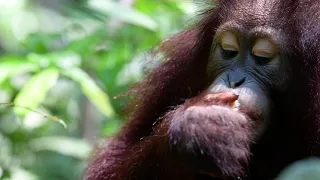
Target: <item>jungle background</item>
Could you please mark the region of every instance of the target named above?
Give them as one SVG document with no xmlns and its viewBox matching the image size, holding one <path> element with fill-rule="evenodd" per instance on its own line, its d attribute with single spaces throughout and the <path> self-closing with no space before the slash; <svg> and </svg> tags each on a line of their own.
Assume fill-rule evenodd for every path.
<svg viewBox="0 0 320 180">
<path fill-rule="evenodd" d="M 144 59 L 159 42 L 169 36 L 178 32 L 192 23 L 195 19 L 199 5 L 196 1 L 186 0 L 0 0 L 0 154 L 0 180 L 73 180 L 80 179 L 87 164 L 90 153 L 96 143 L 116 133 L 125 121 L 123 110 L 128 100 L 127 96 L 121 96 L 129 87 L 143 77 Z M 295 165 L 300 169 L 307 169 L 307 175 L 313 174 L 319 178 L 320 167 L 317 160 L 308 160 L 307 165 Z M 292 179 L 292 172 L 297 172 L 296 168 L 282 178 Z"/>
</svg>

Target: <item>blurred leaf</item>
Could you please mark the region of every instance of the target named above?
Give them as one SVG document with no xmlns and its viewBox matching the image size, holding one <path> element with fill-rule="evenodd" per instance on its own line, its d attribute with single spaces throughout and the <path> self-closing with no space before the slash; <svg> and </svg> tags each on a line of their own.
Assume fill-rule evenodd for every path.
<svg viewBox="0 0 320 180">
<path fill-rule="evenodd" d="M 93 33 L 81 39 L 72 41 L 65 49 L 65 51 L 68 51 L 75 52 L 82 56 L 87 56 L 97 51 L 97 43 L 98 45 L 100 41 L 105 39 L 106 33 L 105 27 L 99 29 Z"/>
<path fill-rule="evenodd" d="M 33 139 L 30 143 L 31 148 L 36 151 L 42 151 L 47 150 L 56 152 L 65 155 L 71 156 L 82 159 L 86 158 L 92 149 L 89 144 L 86 143 L 82 140 L 74 138 L 60 137 L 40 137 L 42 138 Z"/>
<path fill-rule="evenodd" d="M 59 75 L 59 73 L 58 69 L 54 68 L 49 68 L 47 69 L 42 71 L 32 77 L 18 94 L 14 101 L 14 104 L 20 107 L 24 107 L 29 109 L 30 110 L 37 108 L 39 105 L 45 98 L 49 90 L 55 85 Z M 26 109 L 15 109 L 16 113 L 22 116 L 26 115 L 26 113 L 28 113 Z"/>
<path fill-rule="evenodd" d="M 316 158 L 312 158 L 310 159 L 299 161 L 291 165 L 282 172 L 278 178 L 275 179 L 278 180 L 319 180 L 320 178 L 320 159 Z"/>
<path fill-rule="evenodd" d="M 2 167 L 0 165 L 0 178 L 1 178 L 3 174 L 3 170 L 4 171 Z"/>
<path fill-rule="evenodd" d="M 67 71 L 63 71 L 63 74 L 66 76 L 79 83 L 84 93 L 93 104 L 103 113 L 107 116 L 110 117 L 114 116 L 115 114 L 114 110 L 110 102 L 110 100 L 107 94 L 103 92 L 90 76 L 85 72 L 83 70 L 76 68 L 74 68 Z"/>
<path fill-rule="evenodd" d="M 41 68 L 46 68 L 50 66 L 52 62 L 51 62 L 49 58 L 45 55 L 34 53 L 30 53 L 26 56 L 28 61 L 38 64 Z"/>
<path fill-rule="evenodd" d="M 62 154 L 55 151 L 48 150 L 50 151 L 44 150 L 46 151 L 38 151 L 34 154 L 37 154 L 37 157 L 31 166 L 27 168 L 33 171 L 32 172 L 36 173 L 40 178 L 40 180 L 81 180 L 83 175 L 83 173 L 86 167 L 84 161 L 84 159 L 80 159 L 73 156 L 65 155 Z"/>
<path fill-rule="evenodd" d="M 31 62 L 39 64 L 39 66 L 43 68 L 47 68 L 51 66 L 55 66 L 62 69 L 66 69 L 79 66 L 81 65 L 81 56 L 73 52 L 68 51 L 65 51 L 61 52 L 55 52 L 44 54 L 30 53 L 27 55 L 27 59 Z"/>
<path fill-rule="evenodd" d="M 72 2 L 72 3 L 63 6 L 70 14 L 70 16 L 79 17 L 91 18 L 98 21 L 105 21 L 106 17 L 107 19 L 106 15 L 91 8 L 86 5 L 88 4 L 76 2 Z"/>
<path fill-rule="evenodd" d="M 41 54 L 49 52 L 49 49 L 52 49 L 54 45 L 56 45 L 59 40 L 61 40 L 61 34 L 57 33 L 51 34 L 38 32 L 36 33 L 32 33 L 28 35 L 26 39 L 22 41 L 22 44 L 26 49 L 35 53 L 37 53 Z"/>
<path fill-rule="evenodd" d="M 43 117 L 50 119 L 48 120 L 56 121 L 63 125 L 65 129 L 66 128 L 67 130 L 67 125 L 64 121 L 64 120 L 61 119 L 56 116 L 46 115 Z"/>
<path fill-rule="evenodd" d="M 15 74 L 28 72 L 33 71 L 35 71 L 39 69 L 39 67 L 34 63 L 26 61 L 26 59 L 18 57 L 6 56 L 0 58 L 0 84 L 1 84 L 9 77 Z"/>
<path fill-rule="evenodd" d="M 122 123 L 121 118 L 117 117 L 116 117 L 114 118 L 113 118 L 105 122 L 103 132 L 106 136 L 112 136 L 116 134 L 122 126 Z"/>
<path fill-rule="evenodd" d="M 14 168 L 12 172 L 11 171 L 11 176 L 10 180 L 38 180 L 39 178 L 37 176 L 26 170 L 21 168 Z"/>
<path fill-rule="evenodd" d="M 63 69 L 67 69 L 80 66 L 81 64 L 81 56 L 75 53 L 66 52 L 62 53 L 54 53 L 50 56 L 58 67 Z"/>
<path fill-rule="evenodd" d="M 127 7 L 123 6 L 118 2 L 113 1 L 109 0 L 91 0 L 89 5 L 93 8 L 100 12 L 108 14 L 128 23 L 140 26 L 150 30 L 155 31 L 158 27 L 157 23 L 150 18 L 150 17 L 134 9 Z"/>
</svg>

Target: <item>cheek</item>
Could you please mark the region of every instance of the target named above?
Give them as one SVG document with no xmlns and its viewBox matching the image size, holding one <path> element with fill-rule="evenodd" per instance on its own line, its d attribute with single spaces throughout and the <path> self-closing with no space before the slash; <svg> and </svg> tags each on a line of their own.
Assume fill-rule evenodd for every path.
<svg viewBox="0 0 320 180">
<path fill-rule="evenodd" d="M 267 66 L 257 67 L 255 69 L 255 74 L 251 76 L 253 76 L 257 77 L 266 84 L 265 86 L 273 91 L 281 92 L 286 91 L 291 82 L 292 78 L 291 79 L 292 75 L 290 62 L 285 61 L 279 58 L 266 65 Z"/>
<path fill-rule="evenodd" d="M 239 96 L 240 109 L 244 109 L 245 111 L 249 113 L 253 113 L 259 115 L 260 119 L 260 121 L 264 121 L 268 119 L 271 108 L 271 101 L 265 92 L 260 89 L 259 87 L 252 85 L 254 84 L 249 85 L 249 83 L 247 87 L 246 86 L 236 89 L 232 90 L 236 93 L 240 95 Z"/>
<path fill-rule="evenodd" d="M 209 86 L 208 91 L 208 92 L 214 94 L 226 92 L 229 92 L 233 89 L 228 88 L 227 85 L 227 78 L 226 80 L 227 75 L 224 73 L 220 75 L 213 81 L 213 83 Z"/>
<path fill-rule="evenodd" d="M 221 48 L 216 48 L 215 50 L 211 55 L 209 59 L 207 67 L 207 73 L 209 78 L 210 76 L 212 81 L 222 74 L 232 63 L 233 62 L 229 60 L 229 61 L 223 59 L 220 54 L 221 54 L 220 49 Z"/>
</svg>

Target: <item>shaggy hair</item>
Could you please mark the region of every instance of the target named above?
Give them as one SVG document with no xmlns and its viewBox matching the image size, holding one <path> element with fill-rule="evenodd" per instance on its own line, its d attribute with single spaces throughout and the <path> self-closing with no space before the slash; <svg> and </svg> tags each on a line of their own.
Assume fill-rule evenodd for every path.
<svg viewBox="0 0 320 180">
<path fill-rule="evenodd" d="M 174 119 L 179 119 L 184 117 L 174 118 L 188 103 L 188 99 L 196 97 L 208 87 L 207 66 L 211 45 L 216 30 L 224 21 L 236 19 L 244 23 L 249 28 L 257 25 L 262 26 L 266 25 L 271 26 L 285 34 L 289 34 L 291 38 L 286 40 L 285 50 L 291 53 L 289 58 L 292 63 L 293 72 L 292 76 L 293 82 L 288 91 L 280 93 L 276 92 L 271 93 L 272 102 L 275 104 L 271 114 L 271 120 L 264 135 L 251 148 L 246 144 L 242 144 L 250 153 L 246 157 L 251 158 L 245 160 L 245 168 L 237 168 L 240 162 L 223 161 L 220 162 L 226 174 L 233 175 L 246 174 L 241 178 L 260 180 L 274 178 L 284 167 L 293 162 L 306 157 L 320 155 L 319 132 L 320 106 L 320 66 L 319 62 L 320 54 L 320 15 L 319 11 L 320 3 L 313 0 L 222 0 L 218 2 L 210 2 L 216 6 L 209 8 L 200 13 L 198 23 L 190 28 L 164 41 L 160 46 L 156 53 L 160 53 L 164 61 L 130 91 L 135 95 L 131 103 L 132 110 L 128 115 L 129 121 L 121 131 L 106 144 L 100 147 L 88 168 L 84 180 L 121 180 L 126 179 L 130 180 L 159 179 L 195 179 L 190 168 L 182 165 L 172 156 L 179 156 L 179 152 L 174 155 L 169 152 L 170 147 L 173 143 L 169 138 L 170 131 L 162 131 Z M 270 13 L 267 19 L 253 19 L 250 13 L 261 13 L 261 9 Z M 247 124 L 241 135 L 250 138 L 251 125 Z M 244 12 L 242 7 L 253 7 L 251 12 Z M 195 163 L 200 166 L 207 163 L 204 159 Z M 225 153 L 213 148 L 217 156 Z M 163 121 L 159 129 L 155 129 L 158 121 Z M 268 9 L 264 9 L 265 5 L 260 3 L 269 3 Z M 218 135 L 214 134 L 209 135 L 219 140 Z M 154 144 L 159 144 L 161 148 L 154 148 Z M 182 155 L 179 161 L 183 162 L 185 156 Z"/>
</svg>

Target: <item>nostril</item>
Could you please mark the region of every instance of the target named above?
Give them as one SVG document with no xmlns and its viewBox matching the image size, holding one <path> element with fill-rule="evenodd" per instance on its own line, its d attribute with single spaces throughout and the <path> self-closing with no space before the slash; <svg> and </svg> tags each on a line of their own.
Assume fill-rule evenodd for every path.
<svg viewBox="0 0 320 180">
<path fill-rule="evenodd" d="M 246 77 L 244 73 L 240 71 L 241 72 L 237 71 L 234 71 L 227 74 L 227 83 L 228 81 L 227 85 L 229 85 L 229 88 L 236 88 L 240 86 L 245 82 L 246 78 Z"/>
<path fill-rule="evenodd" d="M 240 81 L 235 84 L 236 86 L 237 87 L 241 85 L 245 82 L 245 77 L 243 77 Z"/>
<path fill-rule="evenodd" d="M 244 77 L 239 80 L 237 81 L 229 81 L 230 87 L 231 88 L 235 88 L 240 86 L 244 83 L 246 78 Z"/>
</svg>

